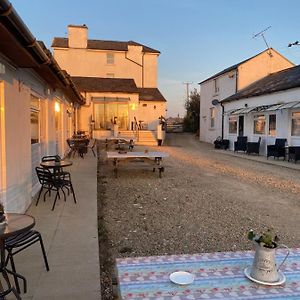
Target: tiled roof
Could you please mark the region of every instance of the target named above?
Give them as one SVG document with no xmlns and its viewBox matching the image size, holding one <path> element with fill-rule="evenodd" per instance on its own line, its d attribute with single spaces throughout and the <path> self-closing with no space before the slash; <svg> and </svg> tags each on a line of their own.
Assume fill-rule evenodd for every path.
<svg viewBox="0 0 300 300">
<path fill-rule="evenodd" d="M 79 77 L 75 76 L 71 78 L 73 79 L 72 80 L 75 84 L 80 92 L 115 92 L 134 93 L 138 93 L 138 89 L 137 88 L 134 80 L 132 79 L 109 78 L 87 77 Z"/>
<path fill-rule="evenodd" d="M 223 70 L 208 78 L 199 83 L 200 84 L 204 83 L 205 82 L 220 76 L 229 72 L 235 70 L 241 65 L 254 58 L 258 56 L 267 51 L 271 51 L 270 50 L 277 53 L 277 54 L 282 55 L 272 48 L 269 48 L 247 59 L 229 67 Z"/>
<path fill-rule="evenodd" d="M 166 100 L 159 90 L 160 89 L 154 88 L 138 88 L 139 96 L 139 100 L 146 101 L 159 101 L 166 102 Z"/>
<path fill-rule="evenodd" d="M 221 101 L 224 102 L 222 103 L 236 100 L 268 94 L 294 88 L 300 87 L 300 65 L 292 67 L 269 75 L 257 81 L 233 95 Z"/>
<path fill-rule="evenodd" d="M 133 41 L 125 41 L 127 42 L 119 41 L 95 40 L 88 40 L 87 47 L 89 49 L 107 50 L 124 51 L 128 51 L 128 45 L 138 46 L 142 46 L 143 52 L 148 53 L 159 53 L 161 52 L 157 50 L 138 43 Z M 68 38 L 65 38 L 55 37 L 52 43 L 52 47 L 64 48 L 68 48 Z"/>
</svg>

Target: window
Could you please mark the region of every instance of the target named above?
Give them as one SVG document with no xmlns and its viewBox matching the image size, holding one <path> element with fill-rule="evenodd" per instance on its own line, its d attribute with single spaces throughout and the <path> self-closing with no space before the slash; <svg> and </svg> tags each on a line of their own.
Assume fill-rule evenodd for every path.
<svg viewBox="0 0 300 300">
<path fill-rule="evenodd" d="M 144 104 L 141 106 L 146 107 L 147 107 L 147 104 Z"/>
<path fill-rule="evenodd" d="M 35 144 L 40 142 L 40 102 L 39 98 L 36 97 L 32 95 L 31 94 L 30 111 L 31 131 L 31 144 Z"/>
<path fill-rule="evenodd" d="M 95 129 L 104 129 L 108 130 L 113 128 L 114 121 L 116 120 L 117 124 L 119 125 L 119 129 L 128 130 L 128 120 L 129 102 L 130 98 L 123 98 L 103 97 L 93 98 L 93 104 L 95 125 Z"/>
<path fill-rule="evenodd" d="M 265 126 L 266 120 L 264 115 L 257 115 L 255 116 L 254 117 L 254 134 L 265 134 Z"/>
<path fill-rule="evenodd" d="M 232 134 L 237 134 L 237 118 L 236 116 L 232 116 L 230 117 L 229 118 L 229 133 Z"/>
<path fill-rule="evenodd" d="M 272 136 L 276 136 L 276 115 L 274 114 L 270 115 L 269 116 L 269 135 Z"/>
<path fill-rule="evenodd" d="M 106 76 L 108 78 L 114 78 L 114 76 L 115 78 L 114 73 L 107 73 Z"/>
<path fill-rule="evenodd" d="M 114 64 L 114 54 L 112 53 L 107 53 L 107 64 Z"/>
<path fill-rule="evenodd" d="M 211 108 L 210 109 L 210 127 L 213 128 L 215 127 L 215 108 L 213 107 Z"/>
<path fill-rule="evenodd" d="M 217 93 L 219 92 L 218 82 L 217 79 L 214 79 L 214 92 Z"/>
<path fill-rule="evenodd" d="M 292 129 L 291 135 L 294 136 L 300 136 L 300 112 L 295 112 L 293 113 L 292 114 L 292 126 L 291 131 Z"/>
</svg>

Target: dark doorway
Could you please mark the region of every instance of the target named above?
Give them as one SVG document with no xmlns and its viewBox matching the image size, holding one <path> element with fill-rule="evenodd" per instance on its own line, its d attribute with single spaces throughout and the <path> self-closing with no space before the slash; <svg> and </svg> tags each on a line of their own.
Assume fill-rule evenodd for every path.
<svg viewBox="0 0 300 300">
<path fill-rule="evenodd" d="M 244 136 L 244 116 L 239 116 L 238 129 L 238 136 Z"/>
</svg>

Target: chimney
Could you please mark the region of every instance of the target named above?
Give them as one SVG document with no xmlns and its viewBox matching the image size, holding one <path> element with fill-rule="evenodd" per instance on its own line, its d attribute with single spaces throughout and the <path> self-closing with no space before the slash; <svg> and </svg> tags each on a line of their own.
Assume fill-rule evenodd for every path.
<svg viewBox="0 0 300 300">
<path fill-rule="evenodd" d="M 68 25 L 68 44 L 69 48 L 87 48 L 88 32 L 88 27 L 84 24 L 82 25 Z"/>
</svg>

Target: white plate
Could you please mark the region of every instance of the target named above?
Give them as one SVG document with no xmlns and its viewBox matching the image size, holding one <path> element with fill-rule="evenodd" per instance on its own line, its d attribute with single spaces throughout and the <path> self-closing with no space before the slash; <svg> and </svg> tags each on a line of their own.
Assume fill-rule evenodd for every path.
<svg viewBox="0 0 300 300">
<path fill-rule="evenodd" d="M 177 271 L 179 272 L 175 272 L 171 273 L 169 277 L 172 282 L 176 284 L 183 285 L 187 285 L 193 283 L 194 279 L 194 275 L 188 272 L 182 271 Z"/>
<path fill-rule="evenodd" d="M 278 281 L 274 282 L 267 282 L 258 280 L 252 277 L 250 273 L 251 273 L 251 266 L 248 266 L 244 271 L 245 276 L 252 281 L 260 284 L 274 286 L 283 284 L 286 280 L 286 278 L 284 274 L 279 270 L 278 271 L 279 277 Z"/>
</svg>

